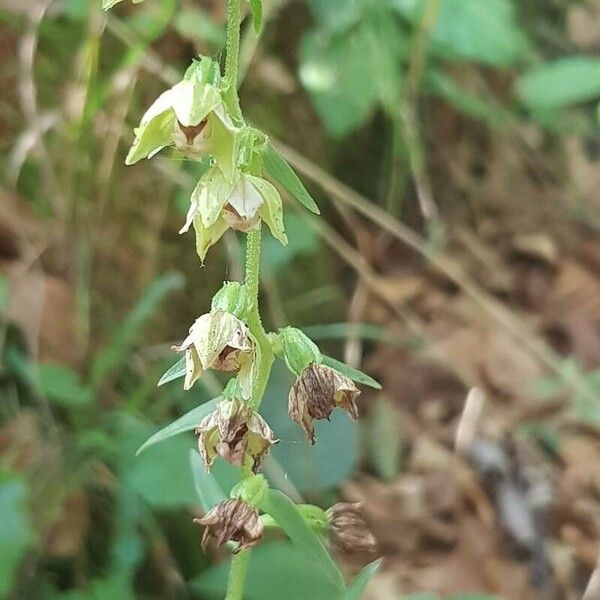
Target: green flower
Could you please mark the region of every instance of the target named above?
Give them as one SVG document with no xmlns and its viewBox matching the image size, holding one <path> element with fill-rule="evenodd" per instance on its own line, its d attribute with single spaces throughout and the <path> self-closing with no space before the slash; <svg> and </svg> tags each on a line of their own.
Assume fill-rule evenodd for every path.
<svg viewBox="0 0 600 600">
<path fill-rule="evenodd" d="M 201 315 L 191 327 L 188 336 L 179 347 L 174 345 L 173 349 L 185 353 L 186 363 L 186 375 L 184 383 L 184 389 L 190 389 L 206 370 L 211 369 L 227 372 L 238 373 L 239 385 L 241 391 L 246 398 L 250 395 L 252 382 L 254 358 L 254 345 L 246 325 L 232 314 L 222 311 Z"/>
<path fill-rule="evenodd" d="M 187 72 L 183 80 L 159 96 L 142 118 L 140 125 L 135 131 L 136 137 L 126 159 L 126 165 L 132 165 L 144 158 L 150 158 L 165 147 L 173 146 L 190 158 L 198 159 L 211 154 L 227 178 L 231 178 L 233 174 L 235 154 L 235 140 L 238 131 L 225 109 L 219 88 L 220 76 L 217 65 L 210 59 L 204 58 L 194 62 Z"/>
<path fill-rule="evenodd" d="M 245 232 L 257 227 L 260 218 L 266 223 L 274 237 L 284 245 L 288 244 L 284 229 L 282 201 L 278 191 L 272 184 L 262 178 L 236 172 L 232 180 L 228 180 L 221 169 L 212 166 L 201 178 L 192 194 L 186 221 L 179 233 L 187 233 L 192 223 L 196 232 L 196 246 L 199 257 L 203 261 L 209 248 L 217 242 L 228 228 Z"/>
</svg>

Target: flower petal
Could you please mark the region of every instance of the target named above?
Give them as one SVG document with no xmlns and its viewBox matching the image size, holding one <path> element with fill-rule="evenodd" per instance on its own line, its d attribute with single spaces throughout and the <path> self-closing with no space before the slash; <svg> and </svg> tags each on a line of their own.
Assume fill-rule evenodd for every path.
<svg viewBox="0 0 600 600">
<path fill-rule="evenodd" d="M 259 192 L 265 201 L 260 210 L 260 216 L 268 226 L 273 236 L 283 245 L 287 245 L 288 240 L 284 230 L 282 201 L 279 193 L 275 187 L 269 182 L 262 178 L 251 176 L 246 177 Z"/>
</svg>

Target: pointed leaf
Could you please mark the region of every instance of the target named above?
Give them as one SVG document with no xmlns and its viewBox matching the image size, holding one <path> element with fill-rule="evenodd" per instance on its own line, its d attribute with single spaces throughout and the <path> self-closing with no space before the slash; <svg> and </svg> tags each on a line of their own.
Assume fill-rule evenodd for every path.
<svg viewBox="0 0 600 600">
<path fill-rule="evenodd" d="M 376 389 L 381 389 L 381 385 L 373 378 L 359 370 L 353 368 L 331 357 L 323 355 L 323 364 L 332 368 L 338 371 L 342 374 L 356 382 Z"/>
<path fill-rule="evenodd" d="M 377 559 L 363 568 L 342 596 L 341 600 L 361 600 L 364 591 L 369 582 L 379 569 L 383 559 Z"/>
<path fill-rule="evenodd" d="M 254 29 L 256 34 L 259 35 L 261 31 L 262 27 L 263 11 L 262 0 L 249 0 L 250 5 L 252 14 L 253 22 Z"/>
<path fill-rule="evenodd" d="M 216 405 L 222 398 L 219 396 L 191 410 L 153 435 L 136 451 L 136 456 L 151 446 L 164 440 L 184 432 L 194 430 L 202 419 L 202 418 L 215 409 Z"/>
<path fill-rule="evenodd" d="M 165 372 L 160 379 L 157 385 L 159 387 L 167 383 L 185 376 L 186 372 L 186 361 L 185 356 L 183 356 Z"/>
<path fill-rule="evenodd" d="M 260 504 L 260 508 L 272 517 L 295 544 L 309 557 L 315 562 L 315 568 L 319 568 L 340 591 L 344 588 L 344 583 L 342 575 L 317 534 L 309 526 L 301 515 L 296 505 L 284 494 L 280 490 L 270 489 Z"/>
<path fill-rule="evenodd" d="M 281 185 L 305 207 L 312 212 L 316 214 L 320 214 L 320 210 L 294 171 L 287 162 L 275 148 L 268 142 L 263 154 L 264 167 L 269 176 Z"/>
<path fill-rule="evenodd" d="M 194 449 L 190 449 L 189 455 L 190 465 L 192 472 L 198 497 L 203 510 L 207 512 L 217 504 L 227 499 L 227 497 L 212 474 L 206 472 L 198 451 Z"/>
</svg>

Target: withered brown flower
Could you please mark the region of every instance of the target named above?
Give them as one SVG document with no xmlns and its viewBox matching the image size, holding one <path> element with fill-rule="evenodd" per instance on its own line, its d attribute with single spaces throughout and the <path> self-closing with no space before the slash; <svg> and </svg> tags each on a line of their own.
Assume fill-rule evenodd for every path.
<svg viewBox="0 0 600 600">
<path fill-rule="evenodd" d="M 310 442 L 314 445 L 315 439 L 313 423 L 313 419 L 329 419 L 332 411 L 338 406 L 347 412 L 352 419 L 356 420 L 358 416 L 358 409 L 356 403 L 356 397 L 361 393 L 351 380 L 330 367 L 320 364 L 312 364 L 304 369 L 290 390 L 288 402 L 288 411 L 291 418 L 301 426 Z"/>
<path fill-rule="evenodd" d="M 195 430 L 198 440 L 199 451 L 206 469 L 209 470 L 217 454 L 234 465 L 242 466 L 248 456 L 253 462 L 253 468 L 255 472 L 273 444 L 277 442 L 271 429 L 258 413 L 252 410 L 249 404 L 233 399 L 220 402 L 215 410 L 204 418 Z"/>
<path fill-rule="evenodd" d="M 332 546 L 338 550 L 346 552 L 364 552 L 371 553 L 376 551 L 377 547 L 376 541 L 369 529 L 361 513 L 359 503 L 338 503 L 327 510 L 327 515 L 329 519 L 329 538 Z"/>
<path fill-rule="evenodd" d="M 262 537 L 263 527 L 257 511 L 241 499 L 231 499 L 219 503 L 214 507 L 202 518 L 193 521 L 205 527 L 202 539 L 202 546 L 205 551 L 210 540 L 214 539 L 219 546 L 228 541 L 238 542 L 238 546 L 233 550 L 234 554 L 242 550 L 250 548 L 259 543 Z"/>
</svg>

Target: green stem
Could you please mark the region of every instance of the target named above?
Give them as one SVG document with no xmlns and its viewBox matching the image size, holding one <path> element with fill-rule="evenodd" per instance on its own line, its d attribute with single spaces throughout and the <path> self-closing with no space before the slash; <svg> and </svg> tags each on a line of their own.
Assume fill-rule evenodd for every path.
<svg viewBox="0 0 600 600">
<path fill-rule="evenodd" d="M 250 403 L 253 409 L 257 410 L 260 405 L 269 378 L 273 357 L 271 344 L 262 324 L 258 304 L 259 292 L 260 256 L 261 248 L 261 230 L 260 225 L 257 229 L 250 231 L 247 235 L 246 268 L 245 282 L 249 300 L 247 322 L 250 332 L 258 343 L 259 357 L 258 369 L 254 378 L 252 396 Z"/>
<path fill-rule="evenodd" d="M 240 27 L 241 21 L 240 0 L 228 0 L 227 7 L 226 57 L 225 64 L 225 76 L 226 88 L 224 94 L 224 99 L 230 110 L 237 119 L 243 121 L 243 118 L 240 106 L 237 87 L 238 85 L 238 65 L 240 41 Z"/>
<path fill-rule="evenodd" d="M 226 598 L 225 600 L 243 600 L 243 596 L 246 577 L 250 555 L 250 550 L 243 550 L 237 554 L 233 555 L 230 568 L 229 575 Z"/>
</svg>

